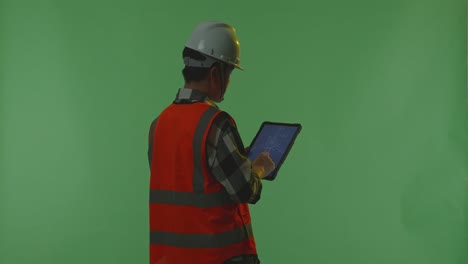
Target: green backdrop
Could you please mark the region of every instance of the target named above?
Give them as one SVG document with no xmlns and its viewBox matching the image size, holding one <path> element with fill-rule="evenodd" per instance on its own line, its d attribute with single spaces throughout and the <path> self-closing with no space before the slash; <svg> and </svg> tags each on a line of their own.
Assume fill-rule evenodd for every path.
<svg viewBox="0 0 468 264">
<path fill-rule="evenodd" d="M 468 264 L 468 142 L 466 1 L 456 0 L 259 1 L 64 1 L 54 0 L 32 1 L 0 0 L 0 263 L 5 264 L 101 264 L 148 263 L 148 204 L 149 172 L 146 157 L 148 128 L 151 122 L 174 98 L 178 88 L 183 87 L 181 50 L 196 23 L 205 20 L 221 20 L 236 26 L 241 45 L 241 63 L 247 71 L 233 73 L 225 101 L 220 106 L 235 118 L 244 141 L 248 145 L 263 121 L 300 122 L 304 128 L 275 182 L 265 182 L 261 201 L 252 207 L 253 226 L 262 263 L 381 264 Z"/>
</svg>

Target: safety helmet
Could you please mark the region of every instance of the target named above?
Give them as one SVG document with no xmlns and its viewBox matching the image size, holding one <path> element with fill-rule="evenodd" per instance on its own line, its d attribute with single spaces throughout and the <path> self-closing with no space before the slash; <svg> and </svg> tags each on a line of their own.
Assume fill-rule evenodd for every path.
<svg viewBox="0 0 468 264">
<path fill-rule="evenodd" d="M 197 26 L 192 32 L 190 37 L 185 46 L 186 47 L 192 49 L 201 53 L 207 57 L 207 60 L 203 61 L 199 61 L 188 57 L 184 58 L 185 65 L 195 67 L 209 67 L 215 62 L 220 61 L 230 65 L 241 70 L 245 70 L 240 65 L 240 44 L 237 37 L 235 28 L 223 22 L 209 21 L 198 24 Z"/>
</svg>

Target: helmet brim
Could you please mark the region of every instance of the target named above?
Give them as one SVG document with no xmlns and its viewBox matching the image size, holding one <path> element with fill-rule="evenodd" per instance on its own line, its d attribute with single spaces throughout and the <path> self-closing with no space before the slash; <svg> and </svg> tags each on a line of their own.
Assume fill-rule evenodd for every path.
<svg viewBox="0 0 468 264">
<path fill-rule="evenodd" d="M 242 67 L 238 65 L 233 65 L 235 64 L 231 65 L 238 69 L 244 71 L 246 70 Z"/>
</svg>

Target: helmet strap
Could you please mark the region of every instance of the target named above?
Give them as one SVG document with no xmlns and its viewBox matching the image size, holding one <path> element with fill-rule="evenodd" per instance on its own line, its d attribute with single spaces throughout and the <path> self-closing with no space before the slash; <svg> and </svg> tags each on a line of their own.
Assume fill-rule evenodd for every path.
<svg viewBox="0 0 468 264">
<path fill-rule="evenodd" d="M 198 60 L 188 57 L 184 57 L 184 64 L 189 67 L 194 67 L 209 68 L 215 63 L 218 61 L 208 56 L 205 56 L 206 59 L 202 61 Z"/>
</svg>

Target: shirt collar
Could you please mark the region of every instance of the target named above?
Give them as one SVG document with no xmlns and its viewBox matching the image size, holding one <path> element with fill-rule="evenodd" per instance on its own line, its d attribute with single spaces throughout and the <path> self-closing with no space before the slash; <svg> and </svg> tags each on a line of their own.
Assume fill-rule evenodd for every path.
<svg viewBox="0 0 468 264">
<path fill-rule="evenodd" d="M 188 103 L 199 102 L 204 102 L 213 106 L 219 109 L 219 108 L 215 102 L 208 97 L 208 95 L 200 91 L 194 89 L 184 88 L 180 88 L 176 96 L 174 103 L 185 103 L 190 102 Z"/>
</svg>

